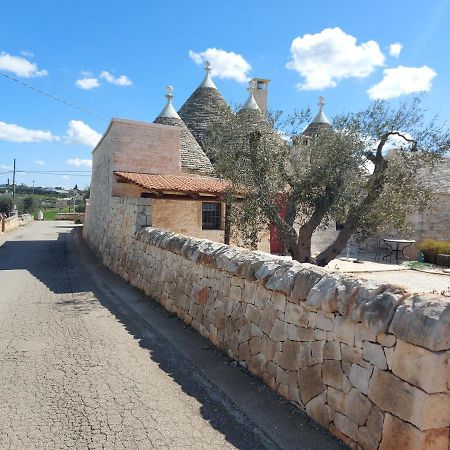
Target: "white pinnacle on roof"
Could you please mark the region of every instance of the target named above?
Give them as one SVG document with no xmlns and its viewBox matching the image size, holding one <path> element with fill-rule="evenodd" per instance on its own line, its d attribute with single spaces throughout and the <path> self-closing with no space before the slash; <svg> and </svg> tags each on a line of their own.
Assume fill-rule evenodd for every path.
<svg viewBox="0 0 450 450">
<path fill-rule="evenodd" d="M 319 110 L 317 114 L 314 118 L 311 123 L 323 123 L 330 124 L 329 120 L 328 119 L 324 113 L 323 110 L 325 104 L 325 100 L 323 96 L 320 96 L 318 106 L 319 106 Z"/>
<path fill-rule="evenodd" d="M 249 96 L 247 100 L 242 107 L 242 109 L 253 110 L 258 110 L 260 109 L 255 99 L 254 98 L 252 90 L 253 89 L 255 88 L 255 83 L 252 79 L 249 83 L 249 87 L 247 89 L 249 92 Z"/>
<path fill-rule="evenodd" d="M 165 96 L 167 99 L 167 103 L 163 110 L 161 112 L 158 117 L 162 117 L 175 118 L 181 119 L 180 118 L 178 114 L 174 108 L 172 104 L 173 92 L 173 87 L 169 85 L 167 87 L 166 85 L 166 90 L 167 94 Z"/>
<path fill-rule="evenodd" d="M 202 82 L 199 87 L 210 88 L 211 88 L 218 89 L 212 80 L 212 79 L 210 75 L 211 69 L 211 65 L 209 61 L 206 61 L 205 64 L 204 69 L 206 73 L 204 80 Z"/>
</svg>

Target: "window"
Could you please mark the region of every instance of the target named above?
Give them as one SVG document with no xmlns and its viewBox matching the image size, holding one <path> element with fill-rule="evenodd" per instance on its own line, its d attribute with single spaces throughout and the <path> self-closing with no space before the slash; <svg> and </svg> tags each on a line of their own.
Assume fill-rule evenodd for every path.
<svg viewBox="0 0 450 450">
<path fill-rule="evenodd" d="M 344 224 L 342 223 L 336 222 L 336 230 L 338 231 L 343 229 L 344 228 Z"/>
<path fill-rule="evenodd" d="M 211 203 L 202 203 L 202 229 L 210 230 L 214 230 L 221 229 L 221 203 Z"/>
</svg>

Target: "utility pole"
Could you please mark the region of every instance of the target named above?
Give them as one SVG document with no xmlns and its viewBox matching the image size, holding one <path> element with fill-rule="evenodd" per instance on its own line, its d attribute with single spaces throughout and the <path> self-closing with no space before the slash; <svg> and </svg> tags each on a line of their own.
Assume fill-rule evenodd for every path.
<svg viewBox="0 0 450 450">
<path fill-rule="evenodd" d="M 13 172 L 13 202 L 15 205 L 15 190 L 16 186 L 15 182 L 16 170 L 16 160 L 14 157 Z"/>
</svg>

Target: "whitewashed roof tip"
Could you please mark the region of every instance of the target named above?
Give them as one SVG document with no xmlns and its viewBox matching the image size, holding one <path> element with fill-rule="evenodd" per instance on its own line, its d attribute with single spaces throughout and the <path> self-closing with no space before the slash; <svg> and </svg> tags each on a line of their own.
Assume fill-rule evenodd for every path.
<svg viewBox="0 0 450 450">
<path fill-rule="evenodd" d="M 318 106 L 319 106 L 319 110 L 317 114 L 314 118 L 311 123 L 323 123 L 330 124 L 330 123 L 323 110 L 325 104 L 325 100 L 323 96 L 320 96 Z"/>
<path fill-rule="evenodd" d="M 217 88 L 212 79 L 210 74 L 211 70 L 211 65 L 209 61 L 206 61 L 205 64 L 204 69 L 206 73 L 205 77 L 199 87 L 217 89 Z"/>
<path fill-rule="evenodd" d="M 252 90 L 255 88 L 255 82 L 256 81 L 252 80 L 249 82 L 249 86 L 247 89 L 249 92 L 249 96 L 247 100 L 242 107 L 242 109 L 253 110 L 258 110 L 260 109 L 255 99 L 254 98 Z"/>
<path fill-rule="evenodd" d="M 176 118 L 180 118 L 178 114 L 174 108 L 172 103 L 173 95 L 173 87 L 169 85 L 165 87 L 167 92 L 165 96 L 167 99 L 167 103 L 164 108 L 161 112 L 158 117 Z"/>
</svg>

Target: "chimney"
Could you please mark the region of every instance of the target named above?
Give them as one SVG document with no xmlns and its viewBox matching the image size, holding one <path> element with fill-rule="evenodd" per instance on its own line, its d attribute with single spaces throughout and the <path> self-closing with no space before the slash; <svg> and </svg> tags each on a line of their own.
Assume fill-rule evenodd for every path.
<svg viewBox="0 0 450 450">
<path fill-rule="evenodd" d="M 254 86 L 251 90 L 253 94 L 255 100 L 263 114 L 267 117 L 268 107 L 268 86 L 271 80 L 259 78 L 253 78 L 250 83 Z"/>
</svg>

